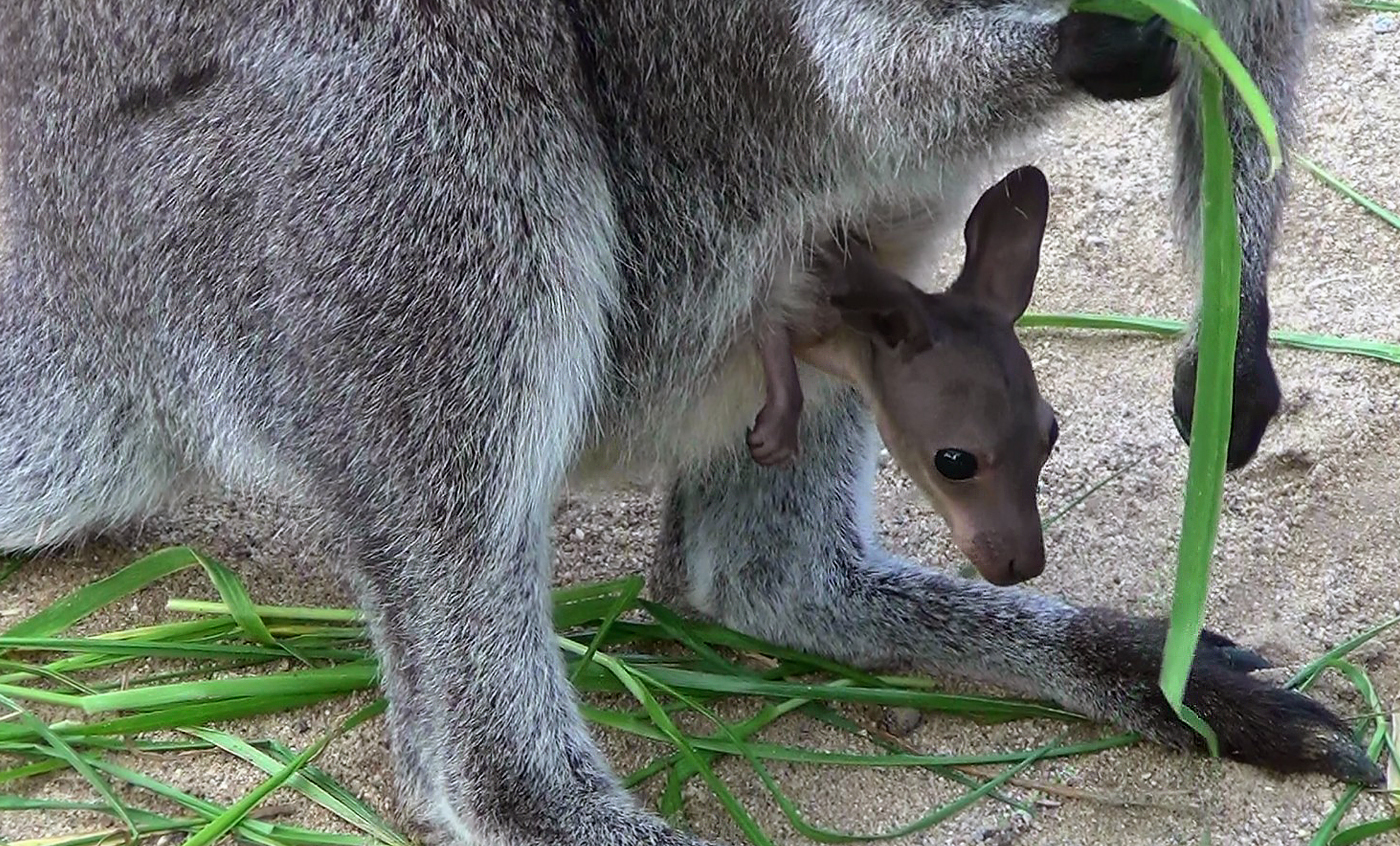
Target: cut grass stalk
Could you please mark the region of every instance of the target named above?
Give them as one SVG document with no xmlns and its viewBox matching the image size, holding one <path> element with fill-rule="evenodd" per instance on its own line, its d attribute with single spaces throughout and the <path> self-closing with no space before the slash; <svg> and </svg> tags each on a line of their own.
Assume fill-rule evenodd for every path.
<svg viewBox="0 0 1400 846">
<path fill-rule="evenodd" d="M 1020 327 L 1089 330 L 1111 330 L 1143 333 L 1177 338 L 1189 328 L 1185 322 L 1173 319 L 1106 313 L 1040 313 L 1028 312 L 1017 322 Z M 1285 330 L 1272 330 L 1269 338 L 1281 346 L 1308 350 L 1329 352 L 1370 358 L 1393 364 L 1400 364 L 1400 345 L 1374 340 L 1323 335 Z"/>
<path fill-rule="evenodd" d="M 1359 192 L 1352 185 L 1298 153 L 1294 152 L 1293 158 L 1325 183 L 1393 227 L 1400 229 L 1400 215 Z M 1395 7 L 1400 11 L 1400 6 Z"/>
<path fill-rule="evenodd" d="M 385 705 L 384 700 L 379 699 L 357 711 L 328 732 L 237 802 L 218 815 L 184 841 L 184 846 L 207 846 L 226 834 L 247 817 L 260 802 L 294 776 L 324 750 L 333 739 L 383 712 Z"/>
</svg>

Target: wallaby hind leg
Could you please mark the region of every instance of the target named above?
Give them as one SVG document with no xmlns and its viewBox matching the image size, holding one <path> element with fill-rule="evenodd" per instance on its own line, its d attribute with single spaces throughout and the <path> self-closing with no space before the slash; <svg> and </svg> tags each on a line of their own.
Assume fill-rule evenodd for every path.
<svg viewBox="0 0 1400 846">
<path fill-rule="evenodd" d="M 506 337 L 483 327 L 488 318 L 464 321 L 483 334 L 478 343 L 502 353 L 476 366 L 529 375 L 528 391 L 519 382 L 466 372 L 439 395 L 413 396 L 438 411 L 426 425 L 408 430 L 386 428 L 334 438 L 319 433 L 285 444 L 281 452 L 306 455 L 317 489 L 326 492 L 353 540 L 353 577 L 381 660 L 399 776 L 414 810 L 463 843 L 614 845 L 696 844 L 641 809 L 617 783 L 589 735 L 565 670 L 551 622 L 549 526 L 569 447 L 582 424 L 592 369 L 586 324 L 576 324 L 567 308 L 556 315 L 510 304 L 495 323 L 540 330 L 521 333 L 530 343 L 494 343 Z M 417 379 L 396 386 L 367 374 L 356 378 L 389 408 L 407 400 L 397 392 L 427 391 Z M 334 407 L 327 419 L 353 419 L 354 408 Z"/>
<path fill-rule="evenodd" d="M 853 395 L 832 406 L 806 408 L 801 459 L 785 468 L 760 468 L 735 453 L 683 474 L 670 490 L 655 575 L 658 592 L 734 628 L 766 639 L 867 667 L 905 666 L 992 682 L 1027 695 L 1045 697 L 1177 748 L 1194 747 L 1198 738 L 1169 709 L 1156 684 L 1165 627 L 1160 621 L 1128 617 L 1106 609 L 1083 609 L 1025 591 L 949 577 L 896 558 L 881 549 L 873 531 L 870 499 L 874 470 L 868 419 Z M 1187 703 L 1216 729 L 1225 755 L 1279 771 L 1317 771 L 1349 780 L 1372 781 L 1380 777 L 1344 724 L 1312 699 L 1259 681 L 1248 673 L 1265 664 L 1258 656 L 1209 631 L 1203 638 L 1187 689 Z"/>
<path fill-rule="evenodd" d="M 152 514 L 170 499 L 181 473 L 181 461 L 154 420 L 154 411 L 122 385 L 109 380 L 80 378 L 84 363 L 47 328 L 43 318 L 18 307 L 20 282 L 12 272 L 0 268 L 0 301 L 5 301 L 7 314 L 0 317 L 0 552 L 41 549 L 121 526 Z"/>
</svg>

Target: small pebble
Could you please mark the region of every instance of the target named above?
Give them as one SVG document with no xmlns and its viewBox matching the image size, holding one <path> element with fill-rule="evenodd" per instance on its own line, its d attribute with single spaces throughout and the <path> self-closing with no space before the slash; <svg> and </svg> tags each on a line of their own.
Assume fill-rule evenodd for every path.
<svg viewBox="0 0 1400 846">
<path fill-rule="evenodd" d="M 1388 15 L 1377 15 L 1373 20 L 1372 24 L 1374 32 L 1378 34 L 1388 34 L 1393 32 L 1398 28 L 1397 20 L 1394 16 Z"/>
<path fill-rule="evenodd" d="M 572 539 L 575 541 L 583 541 L 585 538 L 585 531 L 581 528 L 575 528 L 572 533 Z"/>
<path fill-rule="evenodd" d="M 910 734 L 922 725 L 924 718 L 924 713 L 914 708 L 898 707 L 887 707 L 881 715 L 881 722 L 885 730 L 896 737 L 903 737 Z"/>
<path fill-rule="evenodd" d="M 878 455 L 877 460 L 878 466 L 882 467 L 887 467 L 893 459 L 887 449 L 881 449 Z"/>
</svg>

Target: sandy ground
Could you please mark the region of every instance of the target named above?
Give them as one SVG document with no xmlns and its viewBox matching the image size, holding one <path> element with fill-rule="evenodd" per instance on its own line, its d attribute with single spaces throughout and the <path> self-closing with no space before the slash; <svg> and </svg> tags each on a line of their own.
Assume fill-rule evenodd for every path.
<svg viewBox="0 0 1400 846">
<path fill-rule="evenodd" d="M 1400 610 L 1400 369 L 1367 360 L 1279 349 L 1275 354 L 1288 403 L 1251 467 L 1230 478 L 1207 621 L 1291 669 L 1365 627 Z M 1163 613 L 1169 600 L 1186 455 L 1168 418 L 1172 344 L 1160 340 L 1098 334 L 1026 332 L 1044 392 L 1061 413 L 1061 448 L 1045 470 L 1043 508 L 1054 510 L 1083 486 L 1136 460 L 1135 467 L 1048 532 L 1048 569 L 1031 587 L 1055 595 L 1147 613 Z M 1036 767 L 1027 777 L 1067 785 L 1098 798 L 1071 798 L 1014 790 L 1024 800 L 1050 799 L 1033 819 L 1019 819 L 1003 805 L 984 803 L 904 843 L 1041 845 L 1107 843 L 1135 846 L 1199 843 L 1205 831 L 1220 844 L 1304 844 L 1342 789 L 1321 777 L 1276 778 L 1235 764 L 1216 764 L 1143 746 Z M 1055 195 L 1035 309 L 1105 311 L 1182 316 L 1190 310 L 1191 288 L 1169 239 L 1164 102 L 1083 108 L 1044 138 L 1034 157 L 1050 177 Z M 293 530 L 295 517 L 276 507 L 212 501 L 195 502 L 169 518 L 25 570 L 0 589 L 0 613 L 22 615 L 164 543 L 192 543 L 236 566 L 258 599 L 293 604 L 349 604 L 320 549 Z M 1301 172 L 1272 283 L 1277 327 L 1400 340 L 1393 262 L 1400 235 Z M 1335 12 L 1318 43 L 1306 98 L 1306 153 L 1395 209 L 1400 206 L 1400 21 L 1370 12 Z M 953 795 L 947 782 L 920 772 L 847 770 L 775 765 L 772 772 L 814 824 L 872 834 L 912 820 Z M 561 508 L 557 531 L 560 582 L 642 570 L 655 530 L 655 500 L 644 496 L 615 494 L 572 500 Z M 891 467 L 879 480 L 879 514 L 890 545 L 933 566 L 959 567 L 940 522 Z M 376 723 L 331 748 L 322 765 L 378 809 L 392 807 L 386 745 Z M 1062 726 L 1030 723 L 990 729 L 935 716 L 908 740 L 927 751 L 985 750 L 1050 741 Z M 258 781 L 256 773 L 226 757 L 200 756 L 141 763 L 173 784 L 216 801 L 231 802 Z M 276 736 L 300 749 L 351 705 L 340 701 L 286 718 L 252 721 L 235 727 L 246 736 Z M 208 595 L 201 576 L 188 574 L 134 597 L 93 625 L 155 620 L 168 595 Z M 779 843 L 803 843 L 748 769 L 728 763 L 720 770 Z M 92 829 L 99 820 L 82 815 L 0 813 L 0 840 Z M 1360 653 L 1385 702 L 1400 701 L 1400 657 L 1393 637 Z M 698 832 L 737 843 L 742 839 L 707 790 L 690 789 L 691 821 Z M 768 739 L 835 749 L 860 748 L 816 724 L 794 718 L 768 732 Z M 602 740 L 620 770 L 648 760 L 651 747 L 606 734 Z M 1346 714 L 1362 709 L 1356 698 L 1336 683 L 1320 685 L 1319 694 Z M 86 787 L 70 776 L 42 782 L 44 795 L 87 797 Z M 278 793 L 294 810 L 287 823 L 332 824 L 324 815 Z M 1383 801 L 1368 796 L 1351 820 L 1381 816 Z M 1124 807 L 1122 796 L 1148 802 Z"/>
</svg>

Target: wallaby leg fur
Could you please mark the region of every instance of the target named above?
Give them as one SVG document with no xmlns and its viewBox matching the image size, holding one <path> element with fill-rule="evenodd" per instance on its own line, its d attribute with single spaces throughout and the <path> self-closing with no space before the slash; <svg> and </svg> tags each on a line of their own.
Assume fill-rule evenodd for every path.
<svg viewBox="0 0 1400 846">
<path fill-rule="evenodd" d="M 783 272 L 814 232 L 861 221 L 876 208 L 927 208 L 958 222 L 966 211 L 938 208 L 980 178 L 990 151 L 1053 114 L 1075 89 L 1053 71 L 1064 2 L 593 0 L 359 0 L 306 4 L 14 0 L 0 20 L 0 191 L 7 249 L 0 289 L 0 546 L 45 547 L 148 514 L 191 479 L 292 492 L 314 505 L 347 548 L 345 564 L 382 661 L 400 782 L 416 809 L 452 842 L 618 846 L 693 842 L 642 810 L 617 784 L 586 732 L 550 632 L 548 519 L 566 475 L 598 455 L 660 462 L 676 471 L 656 584 L 734 626 L 867 664 L 898 659 L 1039 692 L 1172 743 L 1184 735 L 1151 701 L 1156 624 L 937 576 L 891 559 L 872 541 L 870 426 L 849 392 L 809 390 L 800 459 L 788 468 L 757 468 L 743 450 L 755 396 L 728 379 L 727 361 L 754 342 L 740 331 L 767 298 L 789 296 L 797 282 Z M 1244 651 L 1207 641 L 1194 694 L 1242 758 L 1369 779 L 1335 718 L 1301 696 L 1270 693 L 1232 668 L 1252 663 Z M 1295 56 L 1255 56 L 1255 77 L 1286 91 Z M 1249 33 L 1261 4 L 1218 4 L 1229 34 Z M 1293 0 L 1274 0 L 1280 21 L 1300 13 Z M 1101 24 L 1110 54 L 1122 23 Z"/>
</svg>

